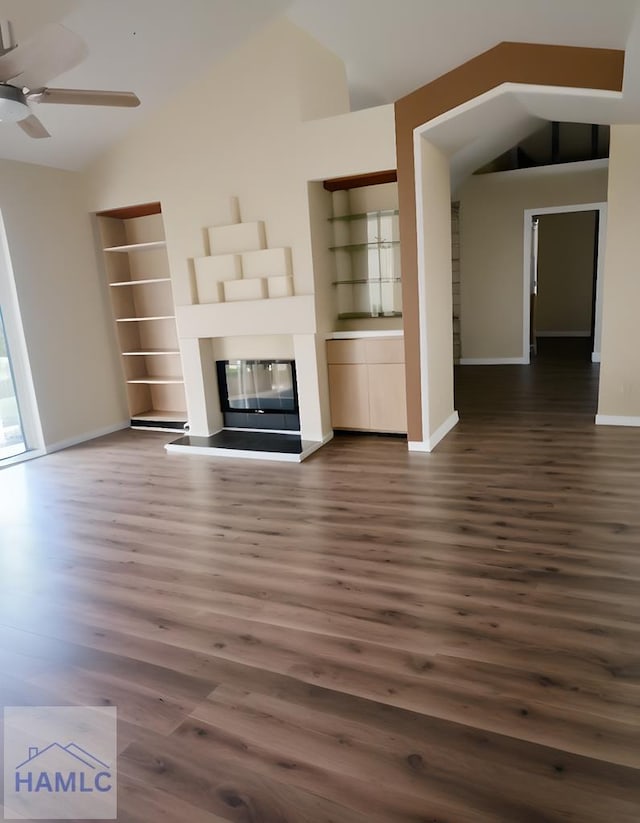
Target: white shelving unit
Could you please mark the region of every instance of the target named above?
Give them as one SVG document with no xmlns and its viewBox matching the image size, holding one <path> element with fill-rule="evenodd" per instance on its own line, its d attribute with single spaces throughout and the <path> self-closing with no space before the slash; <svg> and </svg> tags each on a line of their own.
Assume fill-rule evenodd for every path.
<svg viewBox="0 0 640 823">
<path fill-rule="evenodd" d="M 126 386 L 132 428 L 183 429 L 187 419 L 183 375 L 176 328 L 175 313 L 160 204 L 152 203 L 97 213 L 113 313 Z"/>
</svg>

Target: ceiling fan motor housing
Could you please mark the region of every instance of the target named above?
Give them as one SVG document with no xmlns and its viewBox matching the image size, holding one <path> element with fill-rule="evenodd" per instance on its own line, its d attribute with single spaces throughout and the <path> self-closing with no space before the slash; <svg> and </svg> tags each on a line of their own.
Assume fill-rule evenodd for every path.
<svg viewBox="0 0 640 823">
<path fill-rule="evenodd" d="M 11 121 L 16 122 L 24 119 L 30 115 L 30 110 L 27 104 L 24 92 L 20 88 L 7 84 L 0 84 L 0 121 Z"/>
</svg>

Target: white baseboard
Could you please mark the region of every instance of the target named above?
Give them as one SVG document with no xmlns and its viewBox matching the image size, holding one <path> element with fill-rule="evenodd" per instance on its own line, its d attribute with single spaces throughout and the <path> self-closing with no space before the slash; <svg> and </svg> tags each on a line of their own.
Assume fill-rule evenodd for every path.
<svg viewBox="0 0 640 823">
<path fill-rule="evenodd" d="M 631 427 L 640 427 L 640 416 L 627 416 L 605 415 L 597 414 L 595 420 L 596 425 L 620 426 Z"/>
<path fill-rule="evenodd" d="M 440 427 L 429 437 L 425 440 L 421 441 L 408 441 L 408 450 L 414 452 L 423 452 L 430 453 L 437 445 L 451 430 L 459 421 L 458 411 L 454 411 Z"/>
<path fill-rule="evenodd" d="M 583 338 L 591 336 L 591 330 L 559 330 L 557 331 L 536 331 L 536 337 L 540 338 L 551 337 L 568 337 Z"/>
<path fill-rule="evenodd" d="M 514 357 L 512 358 L 461 358 L 459 362 L 462 365 L 529 365 L 529 360 L 523 357 Z"/>
<path fill-rule="evenodd" d="M 7 468 L 12 465 L 41 457 L 47 453 L 42 449 L 32 449 L 10 457 L 4 458 L 0 461 L 0 470 Z"/>
<path fill-rule="evenodd" d="M 591 359 L 592 363 L 600 363 L 601 361 L 601 353 L 599 352 L 594 352 L 596 351 L 592 352 Z"/>
<path fill-rule="evenodd" d="M 119 423 L 75 437 L 54 443 L 46 445 L 45 450 L 46 454 L 48 454 L 104 436 L 130 427 L 130 420 L 128 419 Z"/>
</svg>

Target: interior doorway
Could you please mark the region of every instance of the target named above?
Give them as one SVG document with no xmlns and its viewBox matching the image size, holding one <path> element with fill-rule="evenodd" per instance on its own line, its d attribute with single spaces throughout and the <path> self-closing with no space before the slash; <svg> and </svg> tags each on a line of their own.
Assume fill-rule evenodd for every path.
<svg viewBox="0 0 640 823">
<path fill-rule="evenodd" d="M 594 362 L 600 362 L 602 276 L 606 222 L 606 204 L 597 203 L 525 210 L 523 309 L 523 353 L 527 363 L 531 357 L 547 354 L 555 347 L 582 357 L 583 353 Z"/>
<path fill-rule="evenodd" d="M 606 228 L 606 204 L 592 203 L 575 206 L 532 209 L 524 211 L 523 305 L 523 356 L 519 363 L 493 365 L 463 365 L 455 367 L 455 400 L 461 418 L 482 416 L 490 420 L 521 420 L 528 424 L 545 418 L 550 425 L 559 420 L 594 424 L 597 405 L 601 331 L 601 275 L 604 257 L 604 235 Z"/>
</svg>

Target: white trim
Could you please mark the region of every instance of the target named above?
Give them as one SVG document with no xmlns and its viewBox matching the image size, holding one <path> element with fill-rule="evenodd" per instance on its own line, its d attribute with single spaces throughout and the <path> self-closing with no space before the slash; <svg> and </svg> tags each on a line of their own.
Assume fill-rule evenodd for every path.
<svg viewBox="0 0 640 823">
<path fill-rule="evenodd" d="M 428 445 L 425 441 L 408 441 L 408 450 L 411 452 L 420 452 L 427 453 L 431 451 Z"/>
<path fill-rule="evenodd" d="M 599 353 L 601 338 L 602 312 L 602 288 L 607 221 L 607 202 L 593 202 L 578 204 L 524 209 L 523 276 L 523 355 L 529 364 L 530 330 L 530 297 L 532 220 L 534 216 L 549 214 L 568 213 L 588 211 L 599 211 L 598 242 L 598 254 L 595 278 L 596 298 L 594 325 L 594 352 Z"/>
<path fill-rule="evenodd" d="M 592 363 L 600 363 L 601 361 L 601 353 L 599 352 L 594 352 L 596 351 L 592 352 L 591 359 Z"/>
<path fill-rule="evenodd" d="M 568 205 L 560 205 L 545 207 L 530 209 L 525 210 L 533 216 L 540 215 L 562 213 L 570 213 L 586 211 L 595 211 L 604 209 L 606 212 L 607 204 L 606 200 L 598 202 L 591 202 Z"/>
<path fill-rule="evenodd" d="M 122 422 L 74 437 L 46 445 L 44 453 L 48 454 L 104 436 L 119 431 L 126 429 L 130 427 L 130 420 L 122 421 Z"/>
<path fill-rule="evenodd" d="M 4 468 L 44 456 L 47 453 L 42 449 L 32 449 L 20 453 L 11 457 L 8 457 L 0 460 L 0 471 Z"/>
<path fill-rule="evenodd" d="M 627 416 L 605 415 L 597 414 L 595 420 L 596 425 L 618 426 L 629 427 L 640 427 L 640 416 Z"/>
<path fill-rule="evenodd" d="M 424 261 L 425 257 L 424 233 L 423 179 L 422 146 L 421 142 L 422 138 L 419 129 L 415 129 L 413 135 L 414 171 L 414 180 L 416 215 L 417 259 L 418 299 L 420 373 L 421 418 L 423 438 L 430 432 L 429 408 L 428 349 Z"/>
<path fill-rule="evenodd" d="M 591 336 L 591 330 L 571 330 L 557 331 L 553 330 L 551 331 L 545 330 L 547 331 L 536 331 L 536 337 L 548 338 L 552 337 L 581 338 L 587 338 Z"/>
<path fill-rule="evenodd" d="M 506 82 L 494 87 L 488 91 L 471 99 L 424 123 L 415 130 L 425 134 L 431 129 L 504 94 L 512 94 L 516 96 L 543 93 L 550 96 L 568 95 L 578 97 L 589 97 L 600 98 L 604 100 L 623 100 L 623 93 L 604 90 L 530 84 Z"/>
<path fill-rule="evenodd" d="M 459 362 L 460 365 L 528 365 L 530 360 L 522 357 L 508 357 L 506 358 L 461 358 Z"/>
<path fill-rule="evenodd" d="M 422 441 L 408 441 L 408 450 L 411 452 L 423 452 L 430 453 L 438 444 L 454 427 L 459 421 L 458 411 L 454 411 L 440 427 L 434 432 L 432 436 Z"/>
</svg>

